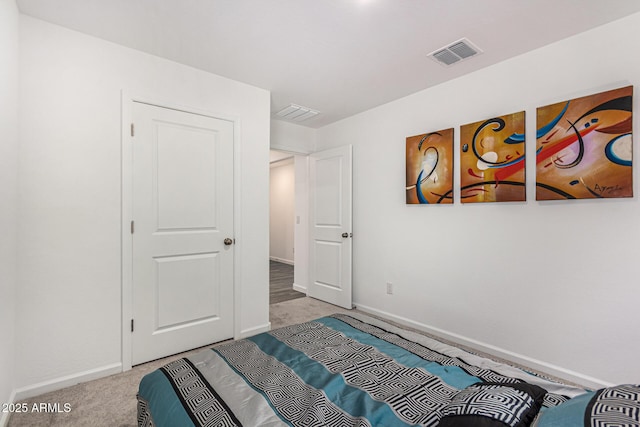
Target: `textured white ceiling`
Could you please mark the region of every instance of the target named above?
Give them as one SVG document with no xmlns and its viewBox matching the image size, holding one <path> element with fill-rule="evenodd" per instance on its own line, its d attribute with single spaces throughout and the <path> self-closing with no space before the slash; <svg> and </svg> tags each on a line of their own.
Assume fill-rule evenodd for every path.
<svg viewBox="0 0 640 427">
<path fill-rule="evenodd" d="M 16 0 L 22 13 L 110 41 L 269 90 L 272 94 L 273 112 L 293 103 L 319 110 L 322 114 L 301 124 L 312 127 L 319 127 L 600 25 L 640 11 L 640 0 L 249 0 Z M 465 36 L 483 50 L 483 54 L 448 68 L 426 57 L 434 50 Z M 578 55 L 585 52 L 567 52 Z"/>
</svg>

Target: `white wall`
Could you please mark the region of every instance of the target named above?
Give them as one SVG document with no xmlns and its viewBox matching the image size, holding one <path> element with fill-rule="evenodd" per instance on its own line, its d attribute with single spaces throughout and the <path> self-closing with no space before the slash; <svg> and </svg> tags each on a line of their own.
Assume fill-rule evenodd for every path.
<svg viewBox="0 0 640 427">
<path fill-rule="evenodd" d="M 55 26 L 23 15 L 21 19 L 20 168 L 20 211 L 19 273 L 21 282 L 17 294 L 17 359 L 21 361 L 17 374 L 17 386 L 21 395 L 32 394 L 60 381 L 65 376 L 71 379 L 106 373 L 118 367 L 121 361 L 121 136 L 121 90 L 191 108 L 236 117 L 240 122 L 241 176 L 240 224 L 236 224 L 236 261 L 242 263 L 241 275 L 236 280 L 240 297 L 239 329 L 244 333 L 268 329 L 268 163 L 270 120 L 270 96 L 269 92 Z"/>
<path fill-rule="evenodd" d="M 280 120 L 272 120 L 270 136 L 271 140 L 270 144 L 272 149 L 297 153 L 302 153 L 307 154 L 313 152 L 315 148 L 316 130 L 314 129 Z"/>
<path fill-rule="evenodd" d="M 639 279 L 640 205 L 637 195 L 631 199 L 535 202 L 535 107 L 632 84 L 637 88 L 640 81 L 640 45 L 632 41 L 640 38 L 640 13 L 615 22 L 319 129 L 317 149 L 354 144 L 354 301 L 358 306 L 385 313 L 464 341 L 486 346 L 498 353 L 543 366 L 548 370 L 589 383 L 640 383 L 640 352 Z M 459 160 L 455 164 L 455 204 L 446 206 L 405 206 L 405 137 L 451 127 L 455 128 L 455 151 L 459 150 L 459 125 L 522 110 L 526 111 L 527 157 L 527 202 L 462 205 L 459 199 Z M 637 133 L 640 111 L 636 92 L 634 124 Z M 384 293 L 387 280 L 396 285 L 394 295 Z M 637 163 L 634 167 L 635 192 L 639 194 Z"/>
<path fill-rule="evenodd" d="M 14 0 L 0 0 L 0 205 L 0 297 L 0 324 L 2 328 L 2 345 L 0 345 L 0 403 L 10 401 L 14 385 L 15 360 L 14 356 L 15 340 L 14 326 L 15 316 L 15 293 L 17 285 L 17 266 L 16 262 L 17 238 L 18 126 L 18 79 L 19 14 Z M 0 425 L 4 424 L 7 414 L 0 414 Z"/>
<path fill-rule="evenodd" d="M 294 248 L 295 246 L 294 261 L 295 266 L 294 273 L 294 281 L 293 288 L 301 292 L 306 293 L 309 280 L 309 176 L 309 163 L 308 156 L 300 155 L 294 155 L 295 181 L 295 212 L 294 235 Z"/>
<path fill-rule="evenodd" d="M 271 163 L 270 172 L 270 252 L 269 251 L 270 259 L 289 264 L 294 264 L 294 225 L 295 203 L 295 172 L 293 158 L 289 158 Z"/>
</svg>

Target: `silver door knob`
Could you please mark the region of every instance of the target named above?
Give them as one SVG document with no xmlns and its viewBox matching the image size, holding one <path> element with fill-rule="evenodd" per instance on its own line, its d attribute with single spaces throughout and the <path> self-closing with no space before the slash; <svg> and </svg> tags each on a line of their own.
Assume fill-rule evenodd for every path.
<svg viewBox="0 0 640 427">
<path fill-rule="evenodd" d="M 223 242 L 224 242 L 224 244 L 228 246 L 233 244 L 233 240 L 230 238 L 225 238 Z"/>
</svg>

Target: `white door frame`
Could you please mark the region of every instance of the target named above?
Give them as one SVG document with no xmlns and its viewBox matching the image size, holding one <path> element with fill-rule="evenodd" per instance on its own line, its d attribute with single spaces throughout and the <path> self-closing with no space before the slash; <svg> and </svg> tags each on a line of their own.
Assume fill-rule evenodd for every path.
<svg viewBox="0 0 640 427">
<path fill-rule="evenodd" d="M 174 101 L 157 96 L 146 96 L 129 93 L 123 90 L 121 94 L 121 205 L 121 269 L 122 311 L 121 338 L 122 370 L 126 371 L 132 369 L 132 346 L 131 321 L 133 316 L 132 247 L 132 237 L 130 227 L 133 209 L 132 196 L 132 173 L 133 169 L 131 143 L 131 125 L 133 118 L 133 103 L 138 102 L 171 109 L 225 120 L 233 122 L 234 128 L 234 194 L 234 230 L 233 234 L 236 241 L 234 248 L 235 253 L 234 260 L 234 338 L 239 338 L 241 334 L 240 327 L 240 299 L 241 255 L 243 239 L 241 233 L 241 179 L 240 121 L 238 117 L 179 105 Z"/>
</svg>

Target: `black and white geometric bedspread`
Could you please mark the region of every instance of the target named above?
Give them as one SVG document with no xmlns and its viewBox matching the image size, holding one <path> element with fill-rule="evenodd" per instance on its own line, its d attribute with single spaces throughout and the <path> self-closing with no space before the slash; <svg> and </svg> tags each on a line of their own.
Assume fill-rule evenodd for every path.
<svg viewBox="0 0 640 427">
<path fill-rule="evenodd" d="M 169 364 L 145 377 L 139 386 L 139 426 L 331 426 L 437 426 L 445 408 L 459 392 L 472 385 L 483 382 L 512 384 L 524 382 L 542 387 L 547 391 L 543 405 L 552 407 L 587 391 L 555 383 L 509 366 L 492 361 L 366 316 L 338 314 L 309 322 L 282 328 L 241 340 L 223 344 Z"/>
<path fill-rule="evenodd" d="M 589 427 L 628 426 L 640 426 L 640 387 L 636 385 L 621 385 L 600 390 L 596 393 L 587 406 L 587 421 L 590 422 Z"/>
</svg>

